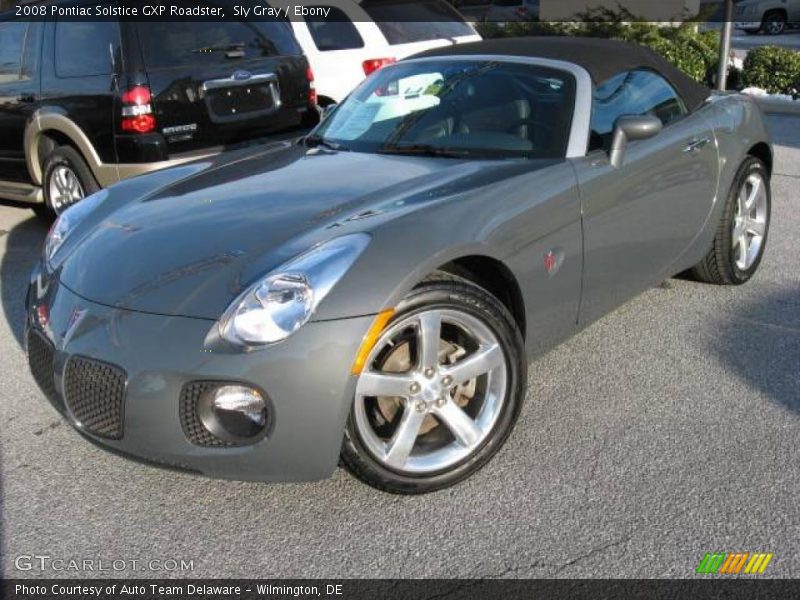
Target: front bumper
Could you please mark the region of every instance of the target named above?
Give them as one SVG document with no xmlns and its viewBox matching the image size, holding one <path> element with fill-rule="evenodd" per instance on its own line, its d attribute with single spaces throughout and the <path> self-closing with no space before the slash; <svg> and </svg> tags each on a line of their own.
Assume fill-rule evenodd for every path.
<svg viewBox="0 0 800 600">
<path fill-rule="evenodd" d="M 212 351 L 205 347 L 206 336 L 215 322 L 204 319 L 149 314 L 114 308 L 87 301 L 58 282 L 55 277 L 44 283 L 36 270 L 28 293 L 26 335 L 38 335 L 47 339 L 52 348 L 52 389 L 43 388 L 53 404 L 71 424 L 95 442 L 118 453 L 175 468 L 189 470 L 219 478 L 260 481 L 306 481 L 329 477 L 336 467 L 346 422 L 356 382 L 349 369 L 373 317 L 366 317 L 309 323 L 284 342 L 253 352 Z M 272 424 L 267 437 L 250 446 L 216 448 L 197 446 L 186 437 L 179 412 L 179 396 L 186 383 L 210 380 L 248 383 L 261 389 L 269 396 Z M 123 369 L 126 376 L 121 440 L 108 439 L 94 434 L 77 422 L 64 399 L 64 372 L 69 358 L 77 356 L 98 360 Z"/>
</svg>

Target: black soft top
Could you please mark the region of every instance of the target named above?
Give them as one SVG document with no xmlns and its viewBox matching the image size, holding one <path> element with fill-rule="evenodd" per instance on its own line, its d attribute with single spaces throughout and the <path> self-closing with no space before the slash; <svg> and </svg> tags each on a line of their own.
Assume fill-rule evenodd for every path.
<svg viewBox="0 0 800 600">
<path fill-rule="evenodd" d="M 646 47 L 622 41 L 597 38 L 548 36 L 539 37 L 500 38 L 442 47 L 414 55 L 420 57 L 475 55 L 502 55 L 554 59 L 576 64 L 587 70 L 595 84 L 599 84 L 622 71 L 637 69 L 651 69 L 661 74 L 674 86 L 689 110 L 693 110 L 704 102 L 711 92 L 709 88 L 698 83 L 659 55 Z"/>
</svg>

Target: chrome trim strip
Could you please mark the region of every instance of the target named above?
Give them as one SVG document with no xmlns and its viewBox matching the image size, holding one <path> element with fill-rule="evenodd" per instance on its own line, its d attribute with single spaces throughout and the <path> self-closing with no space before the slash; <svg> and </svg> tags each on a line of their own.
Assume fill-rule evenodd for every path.
<svg viewBox="0 0 800 600">
<path fill-rule="evenodd" d="M 237 79 L 232 76 L 227 78 L 223 78 L 205 81 L 201 87 L 204 92 L 212 89 L 216 89 L 230 87 L 252 85 L 254 84 L 259 85 L 265 83 L 277 83 L 278 79 L 277 75 L 273 73 L 265 73 L 261 74 L 255 74 L 245 79 Z"/>
<path fill-rule="evenodd" d="M 580 158 L 586 156 L 588 147 L 592 104 L 592 94 L 593 86 L 591 77 L 586 69 L 574 63 L 552 59 L 503 55 L 475 55 L 434 56 L 402 60 L 399 64 L 421 62 L 429 62 L 446 60 L 471 61 L 494 61 L 529 64 L 548 67 L 569 72 L 576 78 L 576 96 L 571 129 L 567 149 L 566 158 Z"/>
</svg>

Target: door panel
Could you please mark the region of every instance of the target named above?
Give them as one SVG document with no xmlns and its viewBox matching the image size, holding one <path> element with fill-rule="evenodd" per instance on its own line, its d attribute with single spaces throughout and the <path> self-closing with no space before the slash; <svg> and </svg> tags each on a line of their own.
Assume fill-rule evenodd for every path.
<svg viewBox="0 0 800 600">
<path fill-rule="evenodd" d="M 673 265 L 699 234 L 711 211 L 717 187 L 718 157 L 713 131 L 700 114 L 695 114 L 673 123 L 654 138 L 629 144 L 622 167 L 614 169 L 603 151 L 594 152 L 576 163 L 581 192 L 584 226 L 584 285 L 580 320 L 585 323 L 598 318 L 647 288 L 674 274 Z"/>
</svg>

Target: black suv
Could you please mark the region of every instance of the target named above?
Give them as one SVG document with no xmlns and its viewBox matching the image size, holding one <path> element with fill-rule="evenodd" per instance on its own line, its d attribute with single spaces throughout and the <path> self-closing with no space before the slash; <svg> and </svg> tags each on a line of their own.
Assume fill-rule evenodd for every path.
<svg viewBox="0 0 800 600">
<path fill-rule="evenodd" d="M 311 71 L 288 23 L 280 21 L 250 22 L 152 22 L 47 20 L 14 20 L 13 12 L 0 15 L 0 198 L 31 202 L 38 214 L 57 214 L 84 196 L 125 178 L 213 154 L 266 137 L 312 125 L 319 119 Z"/>
</svg>

